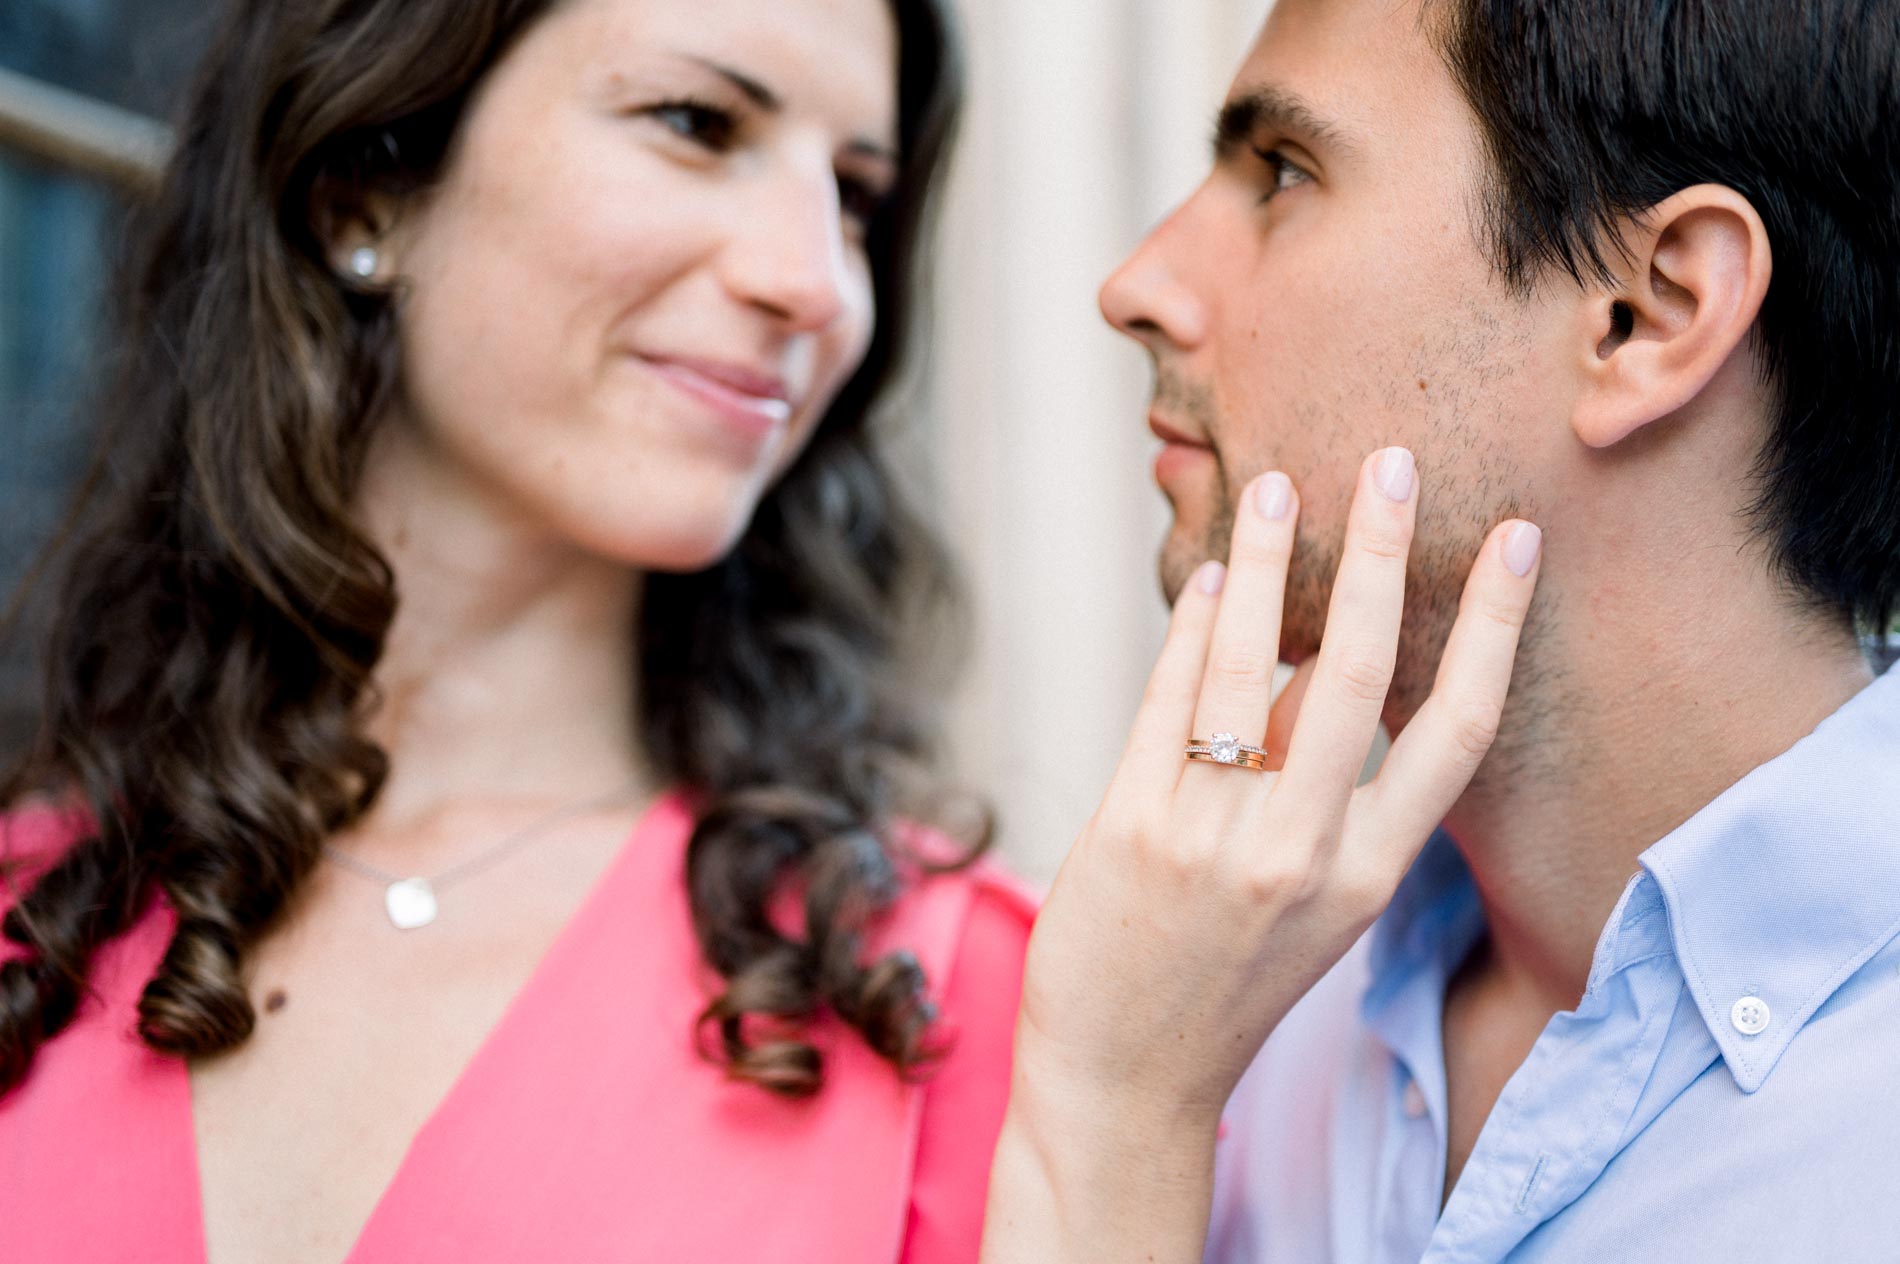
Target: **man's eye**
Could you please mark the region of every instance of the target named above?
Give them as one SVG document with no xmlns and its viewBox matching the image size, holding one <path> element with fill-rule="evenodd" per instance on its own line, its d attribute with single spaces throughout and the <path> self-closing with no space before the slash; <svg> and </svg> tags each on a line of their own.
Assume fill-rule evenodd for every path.
<svg viewBox="0 0 1900 1264">
<path fill-rule="evenodd" d="M 731 113 L 718 107 L 698 102 L 682 100 L 667 102 L 648 108 L 644 113 L 681 138 L 713 151 L 723 151 L 731 146 L 737 129 L 737 123 Z"/>
<path fill-rule="evenodd" d="M 1310 182 L 1313 176 L 1287 158 L 1278 149 L 1256 149 L 1255 153 L 1268 169 L 1268 192 L 1260 199 L 1264 203 L 1276 196 L 1302 184 Z"/>
</svg>

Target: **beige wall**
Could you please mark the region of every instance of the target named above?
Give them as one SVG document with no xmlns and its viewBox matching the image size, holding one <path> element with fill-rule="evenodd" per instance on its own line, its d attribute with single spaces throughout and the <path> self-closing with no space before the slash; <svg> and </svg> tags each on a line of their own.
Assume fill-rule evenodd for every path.
<svg viewBox="0 0 1900 1264">
<path fill-rule="evenodd" d="M 972 45 L 973 103 L 947 207 L 939 286 L 930 415 L 921 438 L 935 504 L 975 590 L 976 651 L 954 703 L 953 744 L 958 772 L 998 804 L 1005 861 L 1032 878 L 1047 880 L 1102 793 L 1160 637 L 1165 613 L 1154 579 L 1154 555 L 1167 515 L 1148 470 L 1157 445 L 1144 426 L 1150 374 L 1143 354 L 1104 326 L 1094 304 L 1100 282 L 1145 231 L 1205 173 L 1212 115 L 1267 6 L 1259 0 L 963 0 Z"/>
</svg>

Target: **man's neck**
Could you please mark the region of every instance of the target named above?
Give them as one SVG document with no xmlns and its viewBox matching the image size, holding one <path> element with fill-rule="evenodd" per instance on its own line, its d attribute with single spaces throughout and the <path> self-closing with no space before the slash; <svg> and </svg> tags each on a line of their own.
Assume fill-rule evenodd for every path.
<svg viewBox="0 0 1900 1264">
<path fill-rule="evenodd" d="M 1551 1013 L 1575 1007 L 1582 996 L 1601 931 L 1643 853 L 1751 771 L 1787 750 L 1872 681 L 1870 670 L 1853 636 L 1790 616 L 1783 597 L 1766 585 L 1696 609 L 1631 609 L 1670 585 L 1590 596 L 1597 628 L 1647 628 L 1642 639 L 1587 632 L 1548 635 L 1525 646 L 1532 697 L 1521 699 L 1530 722 L 1506 727 L 1486 771 L 1446 821 L 1472 869 L 1488 924 L 1487 970 L 1519 997 L 1541 999 Z M 1548 661 L 1561 651 L 1561 668 Z"/>
</svg>

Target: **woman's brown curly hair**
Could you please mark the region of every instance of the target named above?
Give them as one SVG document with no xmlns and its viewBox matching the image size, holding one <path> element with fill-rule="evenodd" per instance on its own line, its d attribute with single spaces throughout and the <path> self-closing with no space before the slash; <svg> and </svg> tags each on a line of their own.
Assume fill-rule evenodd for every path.
<svg viewBox="0 0 1900 1264">
<path fill-rule="evenodd" d="M 363 817 L 385 781 L 388 760 L 363 729 L 377 702 L 372 679 L 398 604 L 391 568 L 352 512 L 372 430 L 397 384 L 397 303 L 344 285 L 327 262 L 328 218 L 369 195 L 414 195 L 440 178 L 471 92 L 524 31 L 561 0 L 237 0 L 193 88 L 169 170 L 136 221 L 118 292 L 115 382 L 102 409 L 100 454 L 40 572 L 55 577 L 37 740 L 0 784 L 0 804 L 43 794 L 84 806 L 92 826 L 6 915 L 3 935 L 26 951 L 0 968 L 0 1095 L 22 1082 L 40 1048 L 72 1020 L 100 945 L 125 932 L 159 890 L 178 912 L 178 929 L 140 1001 L 140 1034 L 152 1048 L 180 1056 L 206 1056 L 244 1042 L 255 1023 L 240 964 L 318 860 L 323 839 Z M 649 576 L 639 636 L 641 738 L 655 767 L 697 796 L 687 892 L 704 957 L 726 982 L 701 1019 L 702 1045 L 740 1078 L 793 1097 L 819 1090 L 821 1055 L 801 1032 L 830 1011 L 905 1074 L 929 1061 L 932 1013 L 917 962 L 902 953 L 866 963 L 863 933 L 897 896 L 910 863 L 892 829 L 898 811 L 916 811 L 929 726 L 907 658 L 911 631 L 950 608 L 948 564 L 901 497 L 869 430 L 899 375 L 922 225 L 959 101 L 961 69 L 943 0 L 891 0 L 900 29 L 901 186 L 868 235 L 879 318 L 866 361 L 729 558 L 702 574 Z M 804 926 L 788 934 L 768 912 L 784 889 L 804 892 Z"/>
</svg>

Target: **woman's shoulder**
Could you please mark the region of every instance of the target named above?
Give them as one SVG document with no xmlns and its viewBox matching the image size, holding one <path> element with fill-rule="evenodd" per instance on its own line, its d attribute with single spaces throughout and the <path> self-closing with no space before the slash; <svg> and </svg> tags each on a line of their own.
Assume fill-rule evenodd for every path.
<svg viewBox="0 0 1900 1264">
<path fill-rule="evenodd" d="M 895 910 L 896 922 L 927 922 L 950 914 L 958 924 L 958 941 L 971 936 L 1025 941 L 1041 902 L 1031 885 L 986 855 L 968 862 L 969 846 L 936 829 L 908 823 L 900 828 L 899 839 L 903 853 L 913 861 L 913 878 Z"/>
<path fill-rule="evenodd" d="M 88 831 L 90 818 L 84 810 L 46 798 L 32 797 L 0 811 L 0 913 L 11 907 L 26 889 Z"/>
<path fill-rule="evenodd" d="M 1029 939 L 1040 901 L 1030 885 L 987 856 L 965 864 L 968 848 L 939 832 L 913 827 L 903 850 L 916 859 L 921 871 L 899 900 L 880 939 L 883 950 L 907 950 L 917 957 L 948 1028 L 958 1029 L 1013 1025 Z M 1008 1040 L 992 1041 L 966 1029 L 960 1045 L 998 1045 L 992 1052 L 1006 1058 Z"/>
<path fill-rule="evenodd" d="M 956 910 L 955 935 L 929 977 L 946 1054 L 924 1086 L 903 1255 L 906 1264 L 964 1261 L 977 1257 L 991 1159 L 1007 1104 L 1014 1033 L 1028 942 L 1039 901 L 1028 884 L 986 859 L 924 879 L 908 898 L 923 903 L 936 902 Z M 957 845 L 940 835 L 912 850 L 943 863 L 961 855 Z"/>
<path fill-rule="evenodd" d="M 974 897 L 981 904 L 995 908 L 999 914 L 1026 927 L 1033 923 L 1041 904 L 1041 896 L 1031 884 L 999 864 L 981 859 L 966 872 L 966 880 L 972 886 Z"/>
</svg>

